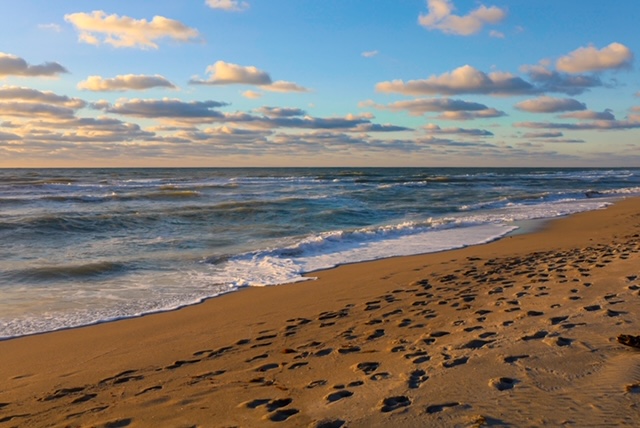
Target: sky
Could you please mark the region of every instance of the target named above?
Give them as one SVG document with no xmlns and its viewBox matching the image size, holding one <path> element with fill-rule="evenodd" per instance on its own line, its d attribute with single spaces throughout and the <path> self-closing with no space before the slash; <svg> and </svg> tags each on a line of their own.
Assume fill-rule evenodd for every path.
<svg viewBox="0 0 640 428">
<path fill-rule="evenodd" d="M 640 78 L 635 57 L 640 51 L 638 23 L 640 1 L 552 0 L 165 0 L 120 2 L 92 0 L 23 0 L 6 3 L 0 19 L 0 167 L 100 167 L 391 166 L 457 167 L 472 166 L 627 167 L 640 166 Z"/>
</svg>

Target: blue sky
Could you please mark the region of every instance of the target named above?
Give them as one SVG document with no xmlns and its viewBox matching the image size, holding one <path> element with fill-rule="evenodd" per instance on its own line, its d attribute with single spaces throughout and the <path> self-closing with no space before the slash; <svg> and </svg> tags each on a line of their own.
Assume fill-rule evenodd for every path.
<svg viewBox="0 0 640 428">
<path fill-rule="evenodd" d="M 0 167 L 181 166 L 638 166 L 640 159 L 640 82 L 635 57 L 640 50 L 637 26 L 639 1 L 535 0 L 382 0 L 370 1 L 306 0 L 82 1 L 23 1 L 10 3 L 0 18 Z"/>
</svg>

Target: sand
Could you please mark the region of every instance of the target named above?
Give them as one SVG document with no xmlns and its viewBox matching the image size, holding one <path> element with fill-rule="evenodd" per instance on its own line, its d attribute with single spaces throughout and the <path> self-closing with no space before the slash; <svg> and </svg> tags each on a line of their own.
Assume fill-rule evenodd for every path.
<svg viewBox="0 0 640 428">
<path fill-rule="evenodd" d="M 640 350 L 618 344 L 617 334 L 640 334 L 640 199 L 627 199 L 607 208 L 549 222 L 542 230 L 460 250 L 350 265 L 314 274 L 319 280 L 283 286 L 247 289 L 176 311 L 0 342 L 0 426 L 192 427 L 271 426 L 351 427 L 496 426 L 638 426 L 640 417 Z"/>
</svg>

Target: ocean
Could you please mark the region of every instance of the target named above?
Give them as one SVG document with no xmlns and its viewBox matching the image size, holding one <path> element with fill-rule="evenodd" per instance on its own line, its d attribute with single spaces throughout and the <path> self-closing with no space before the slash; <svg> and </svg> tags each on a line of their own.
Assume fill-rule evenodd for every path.
<svg viewBox="0 0 640 428">
<path fill-rule="evenodd" d="M 174 309 L 249 286 L 270 286 L 307 280 L 302 274 L 347 263 L 446 250 L 492 241 L 512 232 L 529 220 L 551 218 L 603 207 L 621 197 L 640 194 L 640 169 L 464 168 L 185 168 L 177 169 L 0 169 L 0 338 L 9 338 Z"/>
</svg>

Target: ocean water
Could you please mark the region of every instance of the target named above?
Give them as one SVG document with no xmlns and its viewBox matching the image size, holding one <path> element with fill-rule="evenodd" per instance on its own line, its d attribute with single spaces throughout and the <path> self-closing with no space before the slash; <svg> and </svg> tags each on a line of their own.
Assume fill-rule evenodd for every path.
<svg viewBox="0 0 640 428">
<path fill-rule="evenodd" d="M 517 229 L 519 221 L 550 218 L 604 207 L 616 198 L 640 193 L 640 169 L 303 168 L 214 169 L 0 169 L 0 338 L 8 338 L 173 309 L 248 286 L 267 286 L 306 280 L 302 274 L 347 263 L 450 249 L 491 241 Z"/>
</svg>

